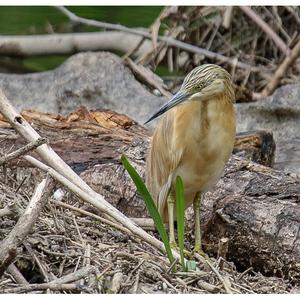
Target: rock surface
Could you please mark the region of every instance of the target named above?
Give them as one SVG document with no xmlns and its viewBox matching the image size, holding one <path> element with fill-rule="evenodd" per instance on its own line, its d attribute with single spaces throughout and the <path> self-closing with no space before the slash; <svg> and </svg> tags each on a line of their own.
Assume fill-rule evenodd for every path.
<svg viewBox="0 0 300 299">
<path fill-rule="evenodd" d="M 91 109 L 101 108 L 114 110 L 120 113 L 124 113 L 141 123 L 144 123 L 154 111 L 158 107 L 167 99 L 160 97 L 153 94 L 137 81 L 129 69 L 124 65 L 119 57 L 113 54 L 106 52 L 87 52 L 74 55 L 59 67 L 51 71 L 46 72 L 22 75 L 16 74 L 0 74 L 0 87 L 12 103 L 18 110 L 27 109 L 32 109 L 43 112 L 56 113 L 65 115 L 76 110 L 81 104 Z"/>
<path fill-rule="evenodd" d="M 118 56 L 105 52 L 87 52 L 74 55 L 58 68 L 47 72 L 22 75 L 0 74 L 0 86 L 14 106 L 19 109 L 32 109 L 45 112 L 67 114 L 78 109 L 81 104 L 91 109 L 106 108 L 128 115 L 140 123 L 144 123 L 154 111 L 166 101 L 165 97 L 156 96 L 136 80 L 132 73 L 122 62 Z M 269 129 L 273 131 L 276 144 L 275 168 L 282 169 L 292 172 L 300 173 L 300 85 L 288 85 L 278 89 L 272 96 L 258 102 L 237 104 L 237 132 L 254 130 Z M 154 127 L 155 122 L 149 124 Z"/>
<path fill-rule="evenodd" d="M 275 168 L 279 169 L 283 169 L 290 172 L 300 173 L 300 85 L 286 85 L 276 90 L 274 94 L 266 99 L 251 103 L 241 103 L 236 105 L 237 109 L 237 131 L 245 131 L 263 129 L 272 129 L 276 145 L 275 158 Z"/>
</svg>

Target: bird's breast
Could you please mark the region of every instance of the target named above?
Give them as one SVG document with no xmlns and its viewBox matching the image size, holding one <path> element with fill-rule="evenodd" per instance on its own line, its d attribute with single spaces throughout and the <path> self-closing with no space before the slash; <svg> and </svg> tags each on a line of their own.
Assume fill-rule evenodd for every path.
<svg viewBox="0 0 300 299">
<path fill-rule="evenodd" d="M 182 157 L 175 173 L 174 180 L 178 174 L 182 177 L 186 195 L 193 197 L 195 192 L 205 192 L 215 183 L 220 176 L 224 168 L 225 164 L 229 158 L 233 148 L 235 136 L 235 114 L 233 104 L 227 100 L 217 98 L 202 102 L 198 101 L 193 101 L 177 108 L 174 128 L 177 134 L 174 134 L 175 138 L 172 145 L 177 150 L 181 148 L 182 152 Z"/>
</svg>

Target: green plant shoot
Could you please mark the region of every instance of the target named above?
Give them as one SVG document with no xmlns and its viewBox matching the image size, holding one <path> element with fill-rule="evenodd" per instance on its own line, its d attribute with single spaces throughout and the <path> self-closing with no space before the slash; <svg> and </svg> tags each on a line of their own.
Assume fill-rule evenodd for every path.
<svg viewBox="0 0 300 299">
<path fill-rule="evenodd" d="M 151 196 L 149 192 L 142 179 L 124 155 L 122 155 L 121 160 L 124 167 L 127 171 L 134 183 L 138 191 L 145 203 L 149 213 L 153 220 L 157 230 L 164 244 L 169 261 L 171 264 L 174 260 L 169 241 L 168 236 L 161 217 Z"/>
</svg>

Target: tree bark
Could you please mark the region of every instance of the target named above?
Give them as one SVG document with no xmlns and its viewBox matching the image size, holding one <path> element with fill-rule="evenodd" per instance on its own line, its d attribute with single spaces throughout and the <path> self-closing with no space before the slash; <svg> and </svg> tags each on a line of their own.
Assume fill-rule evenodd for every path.
<svg viewBox="0 0 300 299">
<path fill-rule="evenodd" d="M 300 260 L 300 204 L 300 176 L 285 173 L 251 162 L 248 158 L 266 165 L 273 165 L 275 144 L 270 131 L 238 133 L 235 146 L 235 153 L 227 164 L 224 174 L 214 188 L 206 194 L 202 207 L 201 218 L 204 245 L 207 253 L 217 253 L 217 245 L 222 237 L 229 237 L 227 257 L 242 269 L 251 265 L 254 269 L 265 273 L 298 279 Z M 21 114 L 38 131 L 41 136 L 48 139 L 51 146 L 93 189 L 103 195 L 112 204 L 129 217 L 148 217 L 145 206 L 137 194 L 136 189 L 120 163 L 121 154 L 125 154 L 140 174 L 145 177 L 145 159 L 150 140 L 151 132 L 124 115 L 118 114 L 108 110 L 98 110 L 91 113 L 83 107 L 66 117 L 29 111 L 25 111 Z M 4 120 L 0 118 L 0 146 L 2 151 L 14 150 L 24 144 Z M 24 160 L 12 160 L 7 166 L 11 168 L 20 167 L 30 167 Z"/>
</svg>

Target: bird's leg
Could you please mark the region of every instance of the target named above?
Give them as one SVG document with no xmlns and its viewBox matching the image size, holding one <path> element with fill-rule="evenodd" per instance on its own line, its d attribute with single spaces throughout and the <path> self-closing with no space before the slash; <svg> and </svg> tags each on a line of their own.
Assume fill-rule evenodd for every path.
<svg viewBox="0 0 300 299">
<path fill-rule="evenodd" d="M 200 206 L 202 195 L 200 192 L 197 192 L 194 198 L 193 204 L 194 214 L 195 232 L 195 241 L 194 252 L 196 252 L 204 256 L 205 256 L 205 254 L 202 249 L 201 238 L 200 218 Z"/>
<path fill-rule="evenodd" d="M 174 209 L 175 197 L 173 193 L 171 192 L 170 192 L 167 199 L 168 210 L 169 226 L 169 239 L 170 245 L 172 248 L 176 248 L 177 246 L 175 239 L 174 228 Z"/>
</svg>

